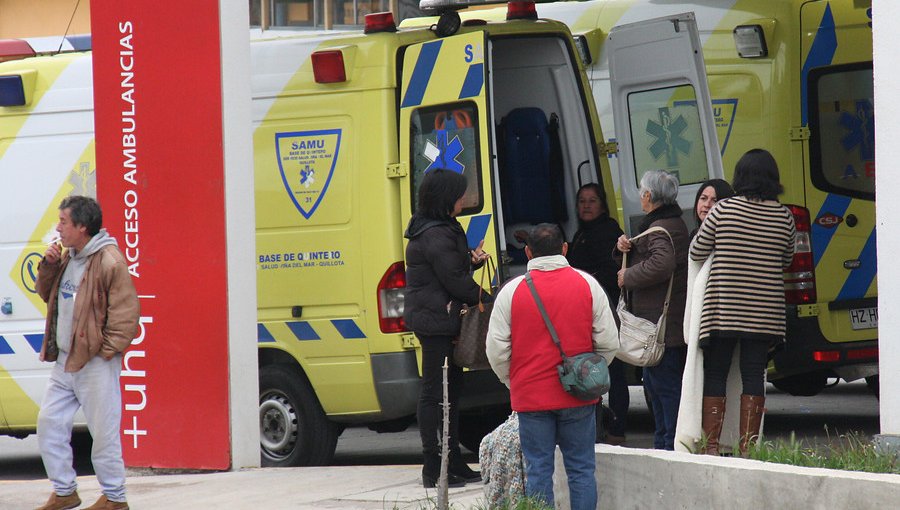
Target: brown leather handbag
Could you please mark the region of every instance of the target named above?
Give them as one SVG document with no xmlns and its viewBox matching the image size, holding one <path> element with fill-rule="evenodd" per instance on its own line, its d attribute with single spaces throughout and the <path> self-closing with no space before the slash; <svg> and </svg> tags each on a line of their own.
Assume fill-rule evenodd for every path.
<svg viewBox="0 0 900 510">
<path fill-rule="evenodd" d="M 493 303 L 483 301 L 485 276 L 492 293 L 496 290 L 493 286 L 496 269 L 492 258 L 488 257 L 483 266 L 480 281 L 479 301 L 477 305 L 469 307 L 464 306 L 460 312 L 461 316 L 461 329 L 454 348 L 453 361 L 456 365 L 473 370 L 491 369 L 486 354 L 486 339 Z"/>
</svg>

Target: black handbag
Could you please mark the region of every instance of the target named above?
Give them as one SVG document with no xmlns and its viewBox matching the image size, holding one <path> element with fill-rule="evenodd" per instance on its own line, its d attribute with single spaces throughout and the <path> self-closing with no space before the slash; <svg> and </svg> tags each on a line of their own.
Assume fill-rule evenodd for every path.
<svg viewBox="0 0 900 510">
<path fill-rule="evenodd" d="M 483 266 L 480 282 L 479 301 L 477 305 L 469 307 L 464 306 L 460 312 L 461 318 L 461 326 L 460 333 L 455 345 L 453 355 L 453 361 L 456 365 L 473 370 L 489 369 L 490 365 L 486 353 L 486 338 L 494 302 L 483 302 L 485 275 L 493 292 L 493 279 L 496 272 L 493 259 L 489 256 Z"/>
<path fill-rule="evenodd" d="M 531 278 L 530 273 L 524 276 L 548 330 L 561 355 L 562 363 L 557 368 L 561 384 L 566 392 L 582 400 L 589 401 L 598 399 L 609 390 L 610 382 L 609 370 L 606 360 L 602 355 L 591 352 L 583 353 L 570 357 L 566 355 L 561 346 L 556 330 L 550 320 Z"/>
</svg>

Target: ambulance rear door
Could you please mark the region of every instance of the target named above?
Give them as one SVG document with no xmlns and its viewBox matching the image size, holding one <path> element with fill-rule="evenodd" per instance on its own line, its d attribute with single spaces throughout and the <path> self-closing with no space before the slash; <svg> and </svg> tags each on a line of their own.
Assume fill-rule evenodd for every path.
<svg viewBox="0 0 900 510">
<path fill-rule="evenodd" d="M 417 192 L 426 173 L 435 169 L 442 168 L 461 173 L 468 181 L 463 210 L 458 219 L 466 232 L 469 248 L 473 249 L 484 239 L 484 250 L 493 255 L 498 254 L 491 182 L 491 120 L 488 107 L 488 41 L 486 32 L 475 31 L 408 46 L 402 59 L 402 78 L 400 98 L 400 155 L 402 180 L 401 193 L 401 218 L 404 229 L 415 209 Z"/>
<path fill-rule="evenodd" d="M 640 206 L 639 183 L 644 173 L 650 170 L 662 169 L 675 174 L 680 182 L 678 201 L 685 213 L 683 217 L 689 228 L 694 228 L 693 201 L 700 184 L 707 179 L 723 177 L 722 163 L 700 42 L 694 13 L 685 13 L 614 27 L 607 38 L 606 50 L 609 56 L 611 94 L 616 134 L 619 147 L 619 172 L 621 199 L 625 224 L 623 228 L 632 235 L 644 214 Z"/>
</svg>

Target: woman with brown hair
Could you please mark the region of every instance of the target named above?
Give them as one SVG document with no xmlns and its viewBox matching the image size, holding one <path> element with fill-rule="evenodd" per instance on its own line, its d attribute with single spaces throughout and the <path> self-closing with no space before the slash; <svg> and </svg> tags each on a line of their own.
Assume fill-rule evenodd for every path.
<svg viewBox="0 0 900 510">
<path fill-rule="evenodd" d="M 700 321 L 699 344 L 703 351 L 704 382 L 703 387 L 702 428 L 707 440 L 706 453 L 717 455 L 726 402 L 726 383 L 734 349 L 738 345 L 743 392 L 740 398 L 740 451 L 745 454 L 749 442 L 758 437 L 765 402 L 764 377 L 769 346 L 783 339 L 785 330 L 785 308 L 783 271 L 791 262 L 794 251 L 795 226 L 791 212 L 776 199 L 783 192 L 775 159 L 764 149 L 754 149 L 747 152 L 736 165 L 733 181 L 735 196 L 718 202 L 702 224 L 690 247 L 690 258 L 697 262 L 712 257 Z"/>
</svg>

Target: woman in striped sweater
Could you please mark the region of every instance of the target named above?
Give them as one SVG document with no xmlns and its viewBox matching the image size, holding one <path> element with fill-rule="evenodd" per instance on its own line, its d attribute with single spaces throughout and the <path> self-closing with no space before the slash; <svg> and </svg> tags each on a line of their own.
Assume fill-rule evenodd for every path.
<svg viewBox="0 0 900 510">
<path fill-rule="evenodd" d="M 707 440 L 706 453 L 718 454 L 718 440 L 724 418 L 726 382 L 735 346 L 740 345 L 740 367 L 743 390 L 740 406 L 740 451 L 745 454 L 748 443 L 758 436 L 764 405 L 764 376 L 770 344 L 783 340 L 785 329 L 785 311 L 783 270 L 790 264 L 794 251 L 795 226 L 791 212 L 776 200 L 783 191 L 776 162 L 770 153 L 761 149 L 752 149 L 737 162 L 733 179 L 734 197 L 717 202 L 702 224 L 690 247 L 690 259 L 701 261 L 713 256 L 700 322 L 700 346 L 704 351 L 704 380 L 702 414 L 702 427 Z"/>
</svg>

